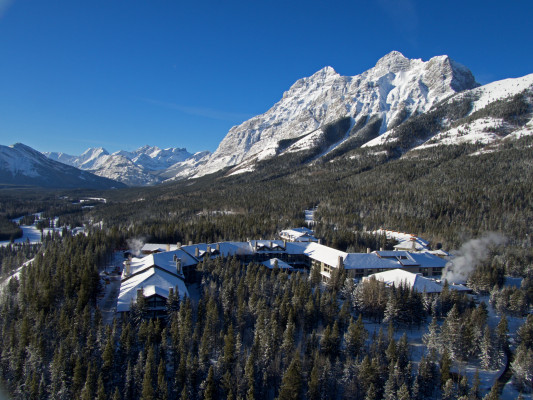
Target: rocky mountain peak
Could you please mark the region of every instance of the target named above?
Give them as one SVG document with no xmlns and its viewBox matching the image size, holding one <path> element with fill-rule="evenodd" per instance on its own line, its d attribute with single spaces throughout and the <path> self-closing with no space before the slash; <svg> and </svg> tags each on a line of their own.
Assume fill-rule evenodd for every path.
<svg viewBox="0 0 533 400">
<path fill-rule="evenodd" d="M 401 53 L 398 51 L 392 51 L 379 59 L 375 66 L 375 69 L 382 70 L 389 72 L 395 73 L 409 69 L 411 62 L 411 60 L 407 58 Z"/>
</svg>

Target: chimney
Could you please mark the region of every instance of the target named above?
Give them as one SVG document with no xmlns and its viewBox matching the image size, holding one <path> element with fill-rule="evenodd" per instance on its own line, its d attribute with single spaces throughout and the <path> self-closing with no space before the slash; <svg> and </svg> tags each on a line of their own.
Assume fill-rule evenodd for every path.
<svg viewBox="0 0 533 400">
<path fill-rule="evenodd" d="M 211 246 L 209 245 L 207 246 L 207 250 L 206 252 L 209 257 L 211 254 Z"/>
<path fill-rule="evenodd" d="M 371 249 L 369 248 L 367 248 L 367 254 L 370 254 L 371 253 Z"/>
<path fill-rule="evenodd" d="M 286 250 L 287 243 L 287 241 L 285 238 L 283 241 L 283 245 Z"/>
<path fill-rule="evenodd" d="M 383 251 L 384 250 L 383 247 L 380 247 L 380 251 Z"/>
<path fill-rule="evenodd" d="M 343 260 L 342 256 L 339 255 L 338 258 L 337 266 L 339 269 L 343 267 Z"/>
<path fill-rule="evenodd" d="M 416 251 L 416 239 L 415 237 L 411 237 L 411 245 L 412 251 Z"/>
<path fill-rule="evenodd" d="M 170 298 L 173 294 L 174 290 L 172 287 L 169 287 L 169 296 Z"/>
<path fill-rule="evenodd" d="M 130 275 L 131 273 L 131 260 L 127 260 L 125 263 L 125 275 L 126 277 Z"/>
<path fill-rule="evenodd" d="M 199 257 L 199 248 L 197 247 L 195 247 L 195 257 Z"/>
<path fill-rule="evenodd" d="M 190 246 L 194 245 L 193 244 L 192 240 L 189 240 L 188 245 Z"/>
<path fill-rule="evenodd" d="M 269 243 L 269 248 L 272 249 L 273 247 L 273 243 L 271 240 Z"/>
<path fill-rule="evenodd" d="M 167 244 L 166 247 L 166 251 L 170 251 L 170 244 Z"/>
<path fill-rule="evenodd" d="M 322 245 L 322 239 L 318 239 L 318 244 Z"/>
<path fill-rule="evenodd" d="M 175 261 L 177 274 L 180 275 L 182 274 L 182 263 L 181 259 L 176 257 Z"/>
<path fill-rule="evenodd" d="M 177 249 L 181 249 L 182 245 L 182 243 L 180 242 L 178 242 L 176 243 Z"/>
<path fill-rule="evenodd" d="M 216 246 L 216 251 L 219 252 L 220 252 L 220 243 L 217 243 Z"/>
</svg>

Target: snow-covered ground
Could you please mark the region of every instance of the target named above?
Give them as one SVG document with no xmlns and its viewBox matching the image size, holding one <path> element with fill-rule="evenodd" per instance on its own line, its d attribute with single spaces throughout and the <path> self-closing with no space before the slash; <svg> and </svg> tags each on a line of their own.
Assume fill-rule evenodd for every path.
<svg viewBox="0 0 533 400">
<path fill-rule="evenodd" d="M 32 225 L 21 225 L 20 227 L 23 232 L 23 236 L 20 238 L 14 240 L 14 243 L 25 243 L 36 244 L 41 243 L 41 231 L 37 228 L 35 223 Z M 63 229 L 62 227 L 60 228 L 47 228 L 43 229 L 43 236 L 47 236 L 49 233 L 52 234 L 56 232 L 62 235 Z M 6 246 L 12 243 L 8 240 L 4 241 L 0 241 L 0 246 Z M 14 222 L 19 223 L 23 216 L 12 220 Z M 57 216 L 53 221 L 54 226 L 57 226 L 58 222 Z M 39 220 L 41 217 L 41 213 L 36 213 L 35 215 Z M 79 228 L 78 233 L 82 231 Z"/>
<path fill-rule="evenodd" d="M 317 210 L 317 207 L 315 207 L 315 208 L 307 210 L 304 210 L 305 217 L 305 221 L 308 226 L 317 224 L 314 218 L 314 214 Z"/>
<path fill-rule="evenodd" d="M 503 373 L 505 366 L 497 370 L 486 370 L 482 368 L 477 361 L 464 363 L 454 362 L 452 368 L 452 372 L 467 376 L 469 384 L 472 385 L 476 371 L 478 372 L 480 381 L 480 387 L 483 395 L 488 393 L 496 380 Z M 410 354 L 413 365 L 413 372 L 416 372 L 417 368 L 422 356 L 427 354 L 422 338 L 428 331 L 429 323 L 419 328 L 397 328 L 394 334 L 394 338 L 397 342 L 405 332 L 410 348 Z M 488 322 L 491 329 L 495 329 L 501 318 L 501 315 L 497 313 L 489 303 L 489 296 L 476 296 L 476 301 L 483 302 L 487 305 L 488 315 Z M 365 327 L 369 334 L 368 341 L 372 340 L 373 333 L 377 336 L 381 327 L 385 336 L 387 336 L 388 324 L 384 323 L 380 324 L 363 319 Z M 510 340 L 512 348 L 515 341 L 517 329 L 524 323 L 525 319 L 507 316 Z M 505 385 L 500 399 L 505 400 L 516 399 L 519 393 L 512 385 L 512 379 Z M 522 394 L 524 399 L 532 399 L 532 394 Z M 438 324 L 442 324 L 441 320 Z"/>
</svg>

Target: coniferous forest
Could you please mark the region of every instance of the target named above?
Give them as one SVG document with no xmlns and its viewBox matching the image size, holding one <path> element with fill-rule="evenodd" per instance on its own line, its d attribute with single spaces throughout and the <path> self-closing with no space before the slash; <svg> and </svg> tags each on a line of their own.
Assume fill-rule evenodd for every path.
<svg viewBox="0 0 533 400">
<path fill-rule="evenodd" d="M 59 217 L 59 226 L 86 226 L 87 235 L 45 235 L 41 245 L 6 246 L 0 251 L 1 273 L 5 277 L 27 260 L 34 260 L 3 287 L 0 302 L 0 375 L 13 397 L 23 399 L 396 399 L 465 399 L 498 398 L 501 387 L 484 388 L 478 374 L 468 376 L 459 366 L 469 364 L 481 370 L 506 370 L 518 391 L 527 397 L 533 386 L 533 320 L 529 314 L 533 300 L 533 192 L 532 139 L 525 138 L 493 153 L 470 156 L 476 145 L 441 147 L 399 157 L 385 149 L 371 153 L 360 150 L 343 159 L 301 166 L 300 160 L 314 157 L 310 153 L 263 162 L 254 173 L 227 177 L 222 173 L 185 183 L 93 193 L 3 190 L 0 212 L 5 221 L 41 211 L 44 225 Z M 369 232 L 381 227 L 414 233 L 429 240 L 434 248 L 457 249 L 467 240 L 494 231 L 508 238 L 505 245 L 494 247 L 469 278 L 468 285 L 488 302 L 446 288 L 439 296 L 415 292 L 406 287 L 388 288 L 376 281 L 357 286 L 339 270 L 328 286 L 320 285 L 317 271 L 289 273 L 256 265 L 241 265 L 235 258 L 204 260 L 197 269 L 196 297 L 181 301 L 172 295 L 166 304 L 167 319 L 149 319 L 142 298 L 127 317 L 106 324 L 98 304 L 105 287 L 100 275 L 119 250 L 127 248 L 130 239 L 161 243 L 210 242 L 274 237 L 279 230 L 304 225 L 303 210 L 317 207 L 315 233 L 329 246 L 354 252 L 391 247 L 392 243 Z M 415 356 L 409 342 L 410 332 L 423 330 L 423 356 Z M 105 197 L 107 203 L 94 203 L 94 208 L 82 208 L 78 201 L 84 196 Z M 490 326 L 488 306 L 499 312 L 498 326 Z M 509 330 L 509 320 L 524 319 L 517 333 Z M 505 285 L 506 277 L 520 278 L 521 286 Z"/>
</svg>

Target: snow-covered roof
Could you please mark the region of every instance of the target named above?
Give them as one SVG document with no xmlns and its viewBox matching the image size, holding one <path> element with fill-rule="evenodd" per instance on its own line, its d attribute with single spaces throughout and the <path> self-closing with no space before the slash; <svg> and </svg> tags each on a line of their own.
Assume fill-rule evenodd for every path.
<svg viewBox="0 0 533 400">
<path fill-rule="evenodd" d="M 125 312 L 130 310 L 131 303 L 136 301 L 137 295 L 137 290 L 142 289 L 146 297 L 157 294 L 163 297 L 168 298 L 169 289 L 177 287 L 179 292 L 180 297 L 188 296 L 187 288 L 183 280 L 174 274 L 152 267 L 136 275 L 131 276 L 122 281 L 117 302 L 117 312 Z"/>
<path fill-rule="evenodd" d="M 253 254 L 253 250 L 249 242 L 220 242 L 218 243 L 211 243 L 213 244 L 202 243 L 191 245 L 181 247 L 182 250 L 186 251 L 189 255 L 194 256 L 198 253 L 198 257 L 201 258 L 205 255 L 209 246 L 211 257 L 221 256 L 225 257 L 237 255 L 248 255 Z"/>
<path fill-rule="evenodd" d="M 175 244 L 171 244 L 169 245 L 165 244 L 161 244 L 147 243 L 148 244 L 144 244 L 140 251 L 144 253 L 153 252 L 163 252 L 177 250 L 177 245 Z"/>
<path fill-rule="evenodd" d="M 388 258 L 382 258 L 378 257 L 376 253 L 349 253 L 344 261 L 344 265 L 345 269 L 387 269 L 398 268 L 399 264 L 396 259 Z"/>
<path fill-rule="evenodd" d="M 287 263 L 277 258 L 274 258 L 270 259 L 261 263 L 263 265 L 270 269 L 271 269 L 275 268 L 275 264 L 277 261 L 277 264 L 278 268 L 283 269 L 292 269 L 292 267 Z"/>
<path fill-rule="evenodd" d="M 373 274 L 367 277 L 363 278 L 363 281 L 373 278 L 385 282 L 385 285 L 398 287 L 403 284 L 419 292 L 436 293 L 440 293 L 442 290 L 442 286 L 435 281 L 424 277 L 418 274 L 413 273 L 400 269 L 396 269 L 388 271 Z"/>
<path fill-rule="evenodd" d="M 296 228 L 292 229 L 282 230 L 279 234 L 281 237 L 292 241 L 319 241 L 315 237 L 313 231 L 305 227 Z"/>
<path fill-rule="evenodd" d="M 426 251 L 427 253 L 441 257 L 449 257 L 450 255 L 451 254 L 441 249 L 437 249 L 439 250 L 428 250 Z"/>
<path fill-rule="evenodd" d="M 337 266 L 338 264 L 339 257 L 341 257 L 343 261 L 349 255 L 346 253 L 321 244 L 312 242 L 305 245 L 305 249 L 303 253 L 304 254 L 313 259 L 331 266 Z"/>
<path fill-rule="evenodd" d="M 180 249 L 173 251 L 154 253 L 142 258 L 133 258 L 130 263 L 130 275 L 138 273 L 150 267 L 157 266 L 173 274 L 177 274 L 175 257 L 181 260 L 182 266 L 189 266 L 197 264 L 198 260 L 191 256 L 186 252 Z M 123 272 L 123 277 L 126 277 L 126 267 Z"/>
<path fill-rule="evenodd" d="M 413 246 L 414 244 L 414 249 L 415 251 L 419 251 L 428 249 L 427 245 L 420 242 L 421 239 L 416 238 L 416 240 L 406 240 L 402 241 L 393 247 L 396 249 L 411 250 L 413 250 Z"/>
</svg>

